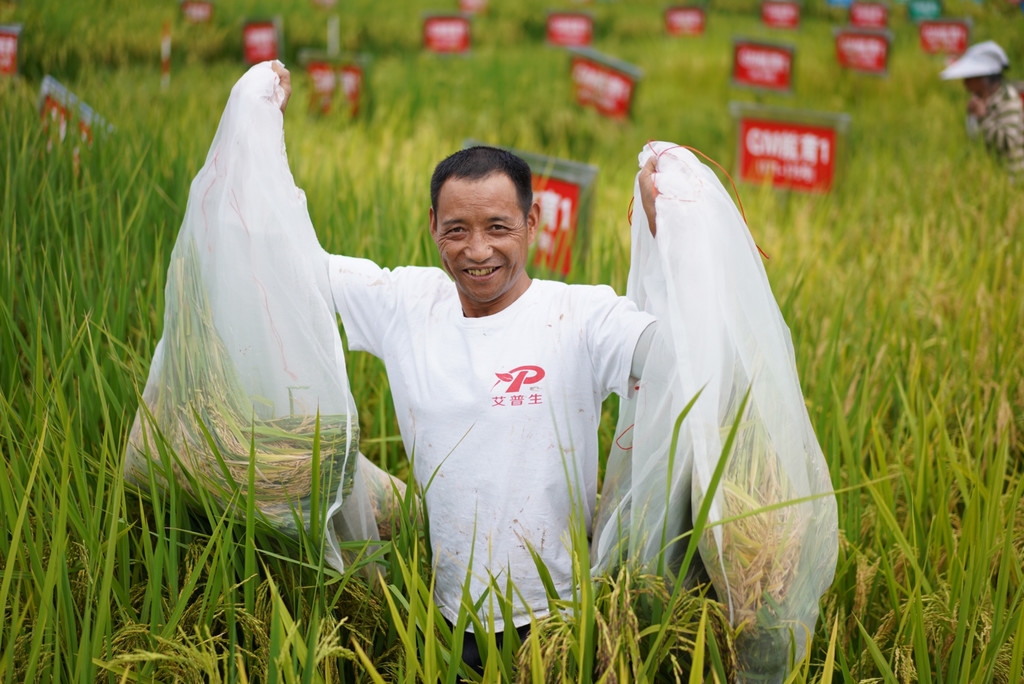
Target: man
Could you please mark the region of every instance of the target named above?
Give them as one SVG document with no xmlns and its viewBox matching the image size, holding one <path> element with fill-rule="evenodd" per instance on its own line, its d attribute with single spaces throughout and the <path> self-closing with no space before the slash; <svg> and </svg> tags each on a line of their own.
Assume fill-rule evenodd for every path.
<svg viewBox="0 0 1024 684">
<path fill-rule="evenodd" d="M 473 602 L 481 602 L 481 618 L 498 633 L 515 628 L 522 637 L 532 617 L 548 613 L 548 596 L 532 553 L 541 558 L 560 597 L 570 596 L 573 587 L 570 530 L 573 519 L 589 528 L 596 503 L 598 459 L 597 433 L 602 402 L 612 391 L 625 396 L 639 377 L 654 318 L 605 286 L 575 285 L 532 279 L 525 270 L 529 247 L 538 229 L 540 207 L 532 198 L 531 170 L 523 160 L 500 148 L 476 147 L 458 151 L 437 165 L 432 178 L 429 226 L 444 268 L 402 267 L 389 270 L 360 257 L 330 256 L 328 267 L 333 296 L 352 350 L 368 351 L 384 360 L 404 444 L 425 499 L 433 558 L 436 604 L 449 623 L 456 623 L 466 587 Z M 653 219 L 653 162 L 642 173 L 644 208 Z M 500 602 L 510 584 L 514 587 L 511 624 L 505 623 Z M 465 661 L 477 668 L 474 638 L 466 639 Z M 282 87 L 290 91 L 287 72 L 278 66 Z"/>
<path fill-rule="evenodd" d="M 941 72 L 941 79 L 946 80 L 962 79 L 969 93 L 967 126 L 969 135 L 974 136 L 980 133 L 987 147 L 1005 162 L 1012 178 L 1019 180 L 1024 174 L 1024 109 L 1019 92 L 1003 80 L 1003 73 L 1009 66 L 1007 56 L 1001 47 L 993 41 L 986 41 L 972 46 L 958 59 Z"/>
</svg>

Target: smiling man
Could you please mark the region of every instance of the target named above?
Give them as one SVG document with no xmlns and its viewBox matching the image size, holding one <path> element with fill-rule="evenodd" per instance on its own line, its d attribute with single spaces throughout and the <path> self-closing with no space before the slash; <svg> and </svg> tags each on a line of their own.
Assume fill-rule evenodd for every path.
<svg viewBox="0 0 1024 684">
<path fill-rule="evenodd" d="M 533 554 L 542 561 L 559 596 L 568 597 L 573 588 L 570 530 L 575 520 L 589 532 L 596 505 L 598 470 L 598 430 L 602 403 L 612 392 L 625 396 L 634 388 L 655 338 L 654 318 L 605 285 L 575 285 L 531 278 L 526 271 L 527 256 L 538 227 L 540 208 L 533 198 L 531 169 L 523 159 L 501 148 L 478 146 L 457 151 L 436 166 L 430 184 L 429 230 L 437 246 L 443 268 L 407 266 L 388 269 L 360 257 L 326 255 L 331 294 L 352 350 L 366 351 L 384 360 L 403 443 L 424 496 L 435 575 L 434 599 L 445 618 L 454 625 L 461 609 L 476 606 L 483 624 L 496 632 L 499 647 L 505 630 L 515 629 L 523 637 L 532 618 L 549 613 L 548 595 Z M 642 203 L 652 234 L 656 234 L 654 205 L 656 161 L 653 157 L 639 173 Z M 482 666 L 473 634 L 466 636 L 462 659 L 478 671 Z M 291 92 L 290 73 L 275 61 L 284 111 Z M 511 587 L 512 605 L 503 605 Z M 474 606 L 463 604 L 467 592 Z"/>
<path fill-rule="evenodd" d="M 633 353 L 653 318 L 605 285 L 574 285 L 531 278 L 526 271 L 527 252 L 539 225 L 539 205 L 532 199 L 531 170 L 524 160 L 500 148 L 474 147 L 458 151 L 436 166 L 431 183 L 430 232 L 438 248 L 443 268 L 417 267 L 383 268 L 365 259 L 331 255 L 329 269 L 335 303 L 352 349 L 370 352 L 384 360 L 405 447 L 425 498 L 435 570 L 435 600 L 448 621 L 455 624 L 468 580 L 471 599 L 481 601 L 484 624 L 491 618 L 497 633 L 514 627 L 523 635 L 532 617 L 548 613 L 548 598 L 530 550 L 542 559 L 560 596 L 568 596 L 573 586 L 569 529 L 573 515 L 589 529 L 596 502 L 598 463 L 598 430 L 602 402 L 611 392 L 627 395 L 638 372 Z M 511 581 L 513 588 L 512 624 L 505 624 L 499 604 Z M 466 640 L 465 662 L 479 667 L 473 637 Z"/>
</svg>

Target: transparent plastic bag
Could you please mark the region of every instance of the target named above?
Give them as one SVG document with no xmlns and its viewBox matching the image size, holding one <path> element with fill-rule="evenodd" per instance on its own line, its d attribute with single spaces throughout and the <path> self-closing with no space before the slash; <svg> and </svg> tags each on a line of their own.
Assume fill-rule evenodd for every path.
<svg viewBox="0 0 1024 684">
<path fill-rule="evenodd" d="M 357 409 L 350 391 L 340 335 L 327 278 L 327 260 L 310 221 L 303 192 L 295 186 L 285 153 L 280 82 L 269 61 L 251 67 L 233 87 L 206 160 L 191 186 L 185 216 L 170 258 L 166 282 L 164 325 L 129 441 L 124 468 L 126 479 L 146 488 L 152 479 L 160 487 L 171 476 L 188 491 L 244 515 L 253 452 L 255 507 L 262 522 L 296 539 L 303 529 L 324 531 L 324 559 L 340 571 L 345 565 L 339 546 L 341 540 L 377 539 L 373 510 L 359 472 Z M 161 444 L 170 446 L 174 457 L 161 456 Z"/>
<path fill-rule="evenodd" d="M 609 457 L 594 537 L 595 566 L 604 568 L 626 559 L 673 569 L 682 559 L 694 518 L 704 502 L 725 446 L 731 444 L 698 547 L 703 564 L 739 632 L 737 647 L 743 679 L 782 681 L 791 658 L 803 658 L 817 619 L 819 599 L 832 582 L 837 557 L 838 527 L 836 504 L 827 465 L 811 426 L 799 383 L 790 334 L 773 295 L 760 256 L 741 215 L 715 174 L 686 149 L 664 141 L 646 145 L 640 156 L 641 168 L 651 155 L 658 155 L 656 212 L 657 238 L 651 236 L 636 184 L 632 231 L 632 259 L 626 295 L 658 318 L 658 327 L 636 395 L 621 402 L 616 441 Z M 670 453 L 675 421 L 693 401 L 681 423 L 676 450 Z"/>
</svg>

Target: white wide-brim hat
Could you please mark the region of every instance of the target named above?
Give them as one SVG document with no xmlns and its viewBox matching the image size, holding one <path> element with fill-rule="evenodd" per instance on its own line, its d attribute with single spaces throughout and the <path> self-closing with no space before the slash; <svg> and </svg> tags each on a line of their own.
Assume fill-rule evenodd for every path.
<svg viewBox="0 0 1024 684">
<path fill-rule="evenodd" d="M 949 80 L 988 76 L 999 74 L 1008 66 L 1008 59 L 1003 49 L 993 41 L 985 41 L 969 47 L 963 55 L 941 72 L 940 77 L 944 80 Z"/>
</svg>

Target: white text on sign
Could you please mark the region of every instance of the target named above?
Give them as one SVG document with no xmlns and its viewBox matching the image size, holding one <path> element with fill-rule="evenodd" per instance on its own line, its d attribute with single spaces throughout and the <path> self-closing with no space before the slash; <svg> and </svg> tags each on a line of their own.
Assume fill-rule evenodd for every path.
<svg viewBox="0 0 1024 684">
<path fill-rule="evenodd" d="M 757 156 L 767 156 L 788 162 L 801 162 L 826 164 L 830 162 L 831 146 L 828 139 L 812 133 L 798 133 L 794 131 L 775 131 L 752 127 L 747 132 L 745 140 L 748 151 Z"/>
<path fill-rule="evenodd" d="M 607 114 L 624 116 L 628 112 L 633 86 L 632 81 L 624 75 L 579 59 L 573 66 L 572 74 L 581 100 L 585 103 L 594 104 L 599 111 Z"/>
<path fill-rule="evenodd" d="M 770 181 L 775 187 L 814 192 L 829 191 L 834 177 L 836 132 L 834 128 L 793 122 L 746 119 L 740 121 L 739 154 L 740 177 L 745 181 L 760 182 Z"/>
<path fill-rule="evenodd" d="M 593 29 L 590 17 L 582 15 L 564 14 L 555 14 L 548 17 L 548 35 L 549 41 L 557 45 L 570 46 L 585 46 L 591 43 Z"/>
<path fill-rule="evenodd" d="M 920 41 L 925 50 L 930 53 L 936 53 L 959 54 L 966 50 L 969 33 L 968 27 L 965 23 L 945 22 L 923 22 L 920 26 Z"/>
<path fill-rule="evenodd" d="M 427 20 L 424 29 L 426 46 L 430 49 L 437 52 L 463 52 L 469 48 L 469 22 L 460 17 L 433 17 Z"/>
<path fill-rule="evenodd" d="M 845 51 L 859 62 L 870 64 L 876 62 L 882 57 L 886 51 L 886 47 L 884 43 L 873 38 L 850 35 L 845 36 L 842 44 Z"/>
<path fill-rule="evenodd" d="M 553 251 L 555 244 L 555 233 L 570 230 L 573 211 L 573 202 L 571 198 L 565 197 L 553 190 L 544 190 L 537 193 L 535 197 L 540 206 L 540 225 L 544 227 L 538 238 L 538 247 L 545 251 Z"/>
<path fill-rule="evenodd" d="M 272 27 L 252 27 L 248 32 L 246 38 L 251 48 L 254 50 L 262 52 L 274 49 L 276 41 L 276 30 Z"/>
</svg>

